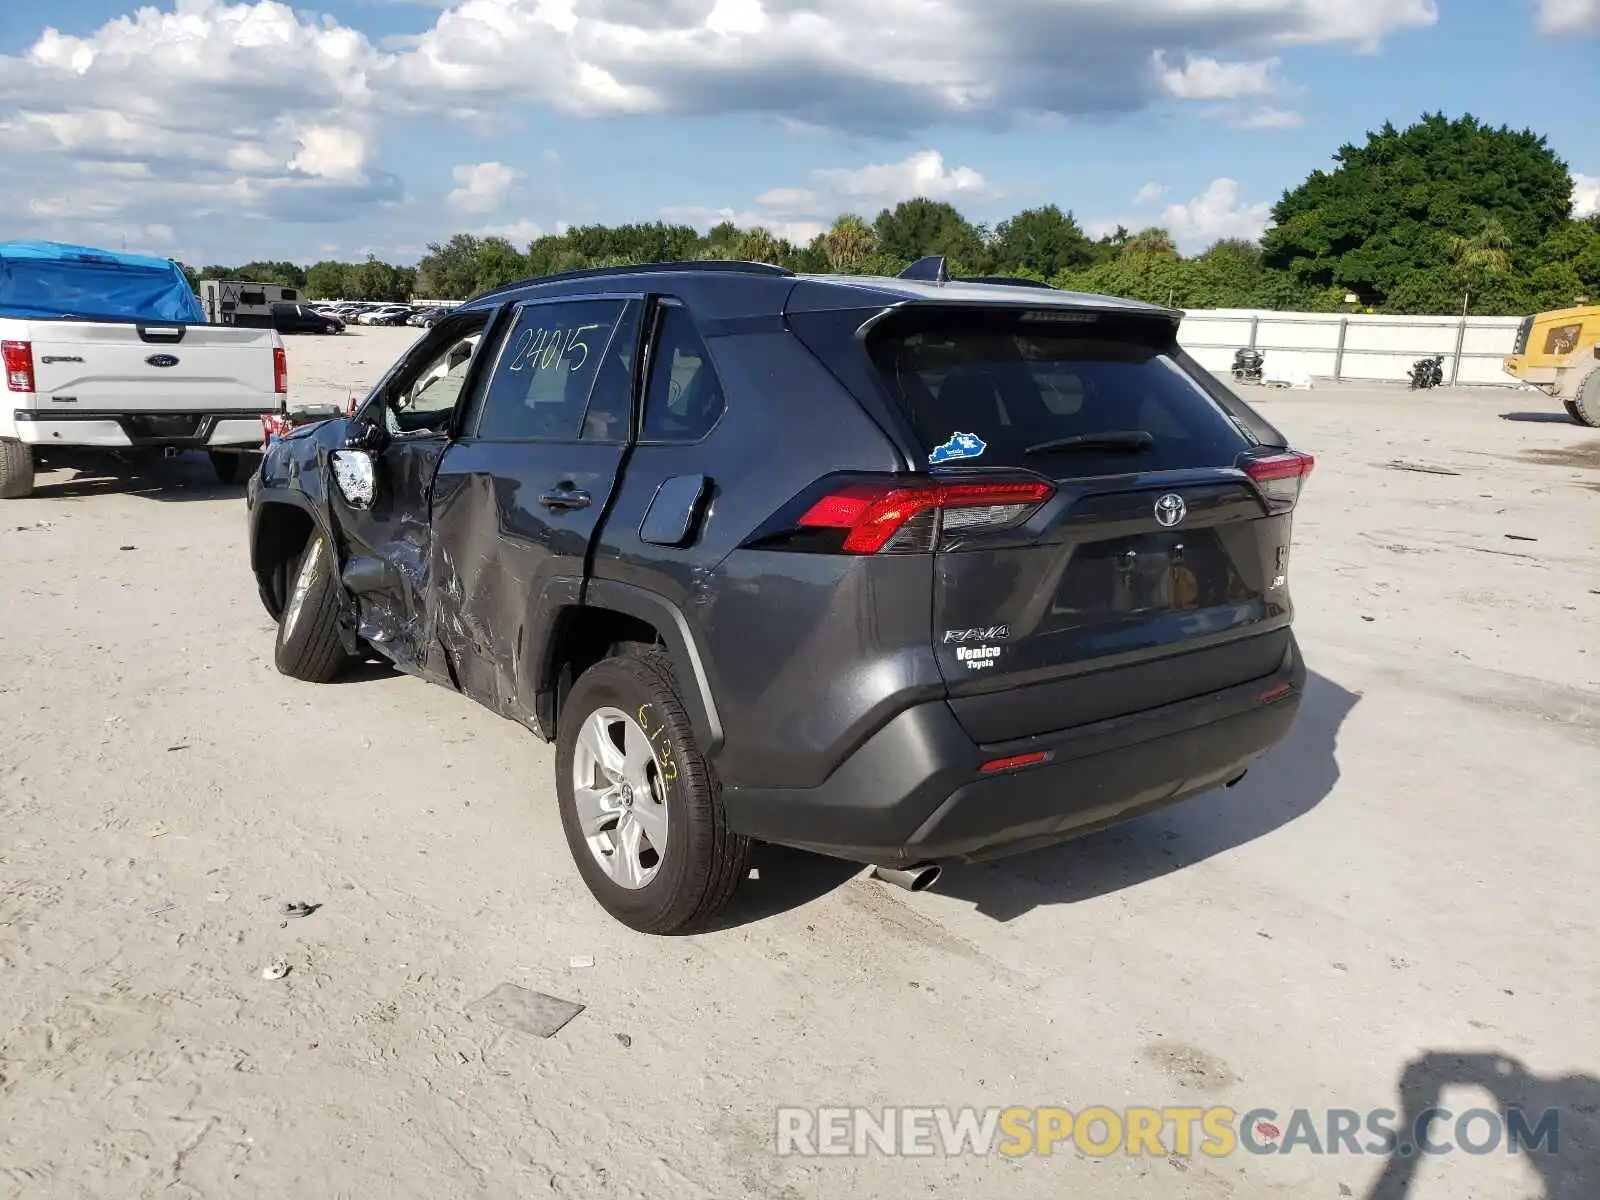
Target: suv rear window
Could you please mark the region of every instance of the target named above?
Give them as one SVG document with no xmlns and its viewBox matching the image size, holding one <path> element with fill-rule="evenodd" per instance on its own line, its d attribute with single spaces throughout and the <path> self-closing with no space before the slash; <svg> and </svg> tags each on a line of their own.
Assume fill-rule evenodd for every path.
<svg viewBox="0 0 1600 1200">
<path fill-rule="evenodd" d="M 1132 322 L 1049 323 L 987 313 L 921 315 L 908 312 L 889 319 L 873 335 L 868 348 L 892 395 L 906 411 L 933 465 L 1023 466 L 1060 477 L 1231 465 L 1252 442 L 1166 350 L 1166 329 Z M 1093 438 L 1106 434 L 1128 435 L 1126 450 L 1088 445 L 1044 450 L 1044 444 L 1067 438 Z"/>
</svg>

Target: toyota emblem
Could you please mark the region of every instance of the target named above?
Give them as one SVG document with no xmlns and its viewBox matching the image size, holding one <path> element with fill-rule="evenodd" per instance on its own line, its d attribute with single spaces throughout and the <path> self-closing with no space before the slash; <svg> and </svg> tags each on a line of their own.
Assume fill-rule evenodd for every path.
<svg viewBox="0 0 1600 1200">
<path fill-rule="evenodd" d="M 1170 528 L 1176 526 L 1184 520 L 1188 508 L 1182 497 L 1174 493 L 1168 493 L 1159 497 L 1154 504 L 1154 514 L 1157 521 L 1162 527 Z"/>
</svg>

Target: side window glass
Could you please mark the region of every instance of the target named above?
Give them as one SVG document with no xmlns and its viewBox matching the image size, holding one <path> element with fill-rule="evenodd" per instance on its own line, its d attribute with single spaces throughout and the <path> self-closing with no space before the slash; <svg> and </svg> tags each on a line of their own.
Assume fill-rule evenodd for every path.
<svg viewBox="0 0 1600 1200">
<path fill-rule="evenodd" d="M 424 365 L 408 386 L 402 386 L 393 396 L 385 414 L 391 432 L 433 431 L 443 428 L 459 400 L 481 336 L 480 331 L 454 339 Z"/>
<path fill-rule="evenodd" d="M 724 392 L 703 342 L 684 308 L 675 305 L 662 307 L 650 367 L 650 377 L 645 400 L 643 441 L 695 441 L 706 435 L 725 409 Z"/>
<path fill-rule="evenodd" d="M 486 440 L 578 440 L 591 393 L 614 331 L 625 311 L 622 301 L 578 301 L 567 303 L 529 305 L 522 309 L 505 345 L 486 394 L 477 436 Z"/>
<path fill-rule="evenodd" d="M 617 325 L 598 372 L 589 400 L 580 438 L 586 441 L 620 443 L 629 440 L 633 400 L 633 381 L 642 305 L 632 302 Z"/>
</svg>

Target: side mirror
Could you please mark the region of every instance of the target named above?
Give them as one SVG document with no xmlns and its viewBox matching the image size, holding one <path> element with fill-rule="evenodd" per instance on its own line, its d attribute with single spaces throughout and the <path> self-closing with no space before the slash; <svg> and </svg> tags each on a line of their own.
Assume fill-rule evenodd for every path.
<svg viewBox="0 0 1600 1200">
<path fill-rule="evenodd" d="M 344 500 L 355 510 L 369 510 L 375 498 L 376 484 L 376 467 L 374 457 L 364 449 L 347 449 L 333 452 L 331 460 L 336 485 Z"/>
<path fill-rule="evenodd" d="M 377 407 L 380 414 L 382 410 L 380 406 L 368 406 L 367 416 L 354 418 L 349 426 L 345 444 L 347 449 L 364 451 L 371 455 L 380 455 L 389 443 L 389 434 L 380 420 L 372 420 L 371 413 L 372 407 Z"/>
</svg>

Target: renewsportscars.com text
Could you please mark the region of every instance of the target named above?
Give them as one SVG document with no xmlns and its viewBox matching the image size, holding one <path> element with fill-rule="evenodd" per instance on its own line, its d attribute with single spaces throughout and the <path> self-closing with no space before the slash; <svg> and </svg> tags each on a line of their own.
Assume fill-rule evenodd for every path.
<svg viewBox="0 0 1600 1200">
<path fill-rule="evenodd" d="M 776 1150 L 780 1156 L 1023 1156 L 1075 1151 L 1091 1156 L 1204 1156 L 1222 1158 L 1233 1154 L 1400 1155 L 1559 1153 L 1560 1113 L 1552 1109 L 1535 1114 L 1516 1109 L 1424 1110 L 1408 1128 L 1395 1110 L 1230 1108 L 1094 1106 L 1075 1111 L 1057 1107 L 960 1108 L 940 1107 L 781 1108 L 777 1111 Z"/>
</svg>

